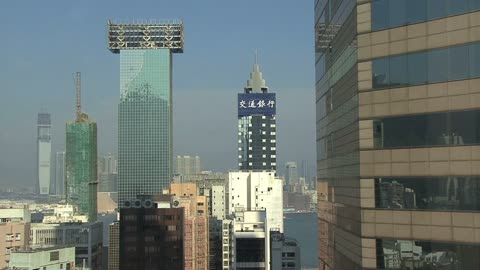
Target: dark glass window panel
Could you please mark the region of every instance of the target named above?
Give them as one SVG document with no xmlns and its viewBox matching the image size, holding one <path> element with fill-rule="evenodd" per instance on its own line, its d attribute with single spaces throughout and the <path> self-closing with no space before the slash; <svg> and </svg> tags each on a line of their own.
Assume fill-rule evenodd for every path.
<svg viewBox="0 0 480 270">
<path fill-rule="evenodd" d="M 373 60 L 372 69 L 373 67 L 373 73 L 372 78 L 373 88 L 383 88 L 388 87 L 390 83 L 389 76 L 389 58 L 379 58 L 381 59 L 377 59 Z"/>
<path fill-rule="evenodd" d="M 407 18 L 406 1 L 401 1 L 395 0 L 397 1 L 388 1 L 389 19 L 389 28 L 392 28 L 407 24 Z"/>
<path fill-rule="evenodd" d="M 447 9 L 449 0 L 427 0 L 427 20 L 431 20 L 447 16 Z"/>
<path fill-rule="evenodd" d="M 429 83 L 444 82 L 448 80 L 448 50 L 443 49 L 441 50 L 433 50 L 428 52 L 428 79 Z"/>
<path fill-rule="evenodd" d="M 453 145 L 474 144 L 480 142 L 480 111 L 464 111 L 462 112 L 456 112 L 450 114 L 451 131 L 450 132 L 451 142 Z"/>
<path fill-rule="evenodd" d="M 376 243 L 377 257 L 377 269 L 447 269 L 452 270 L 475 269 L 480 269 L 480 245 L 476 244 L 471 245 L 467 244 L 441 242 L 425 241 L 399 240 L 391 239 L 377 239 Z"/>
<path fill-rule="evenodd" d="M 469 44 L 464 46 L 458 46 L 449 48 L 448 52 L 449 56 L 449 64 L 448 62 L 449 70 L 449 80 L 461 80 L 469 77 L 468 67 L 469 68 L 469 60 L 475 61 L 475 59 L 469 59 L 469 52 L 468 54 Z M 477 58 L 476 61 L 480 61 Z"/>
<path fill-rule="evenodd" d="M 405 56 L 401 55 L 399 56 L 390 57 L 389 61 L 390 85 L 392 87 L 399 87 L 403 86 L 408 85 L 407 70 L 407 59 Z"/>
<path fill-rule="evenodd" d="M 480 77 L 480 44 L 472 44 L 470 47 L 469 52 L 470 60 L 469 58 L 470 65 L 469 69 L 471 78 Z M 475 0 L 478 1 L 480 4 L 480 0 Z"/>
<path fill-rule="evenodd" d="M 480 177 L 413 177 L 409 178 L 395 177 L 379 178 L 375 179 L 375 204 L 377 208 L 408 209 L 417 209 L 446 211 L 480 211 Z"/>
<path fill-rule="evenodd" d="M 427 114 L 423 117 L 425 117 L 425 141 L 423 145 L 435 146 L 442 145 L 448 145 L 450 144 L 447 119 L 447 113 L 436 113 L 434 114 Z M 423 146 L 417 144 L 413 146 Z"/>
<path fill-rule="evenodd" d="M 414 119 L 417 121 L 413 121 L 407 117 L 397 117 L 394 119 L 385 119 L 379 123 L 380 124 L 376 127 L 381 129 L 378 135 L 379 136 L 378 143 L 381 147 L 389 148 L 393 148 L 402 145 L 411 145 L 414 140 L 418 145 L 422 145 L 424 142 L 424 138 L 420 138 L 420 134 L 425 134 L 424 130 L 424 122 L 421 117 Z M 410 128 L 404 128 L 408 126 Z"/>
<path fill-rule="evenodd" d="M 470 0 L 469 3 L 469 7 L 471 11 L 473 11 L 480 10 L 480 1 L 478 0 Z"/>
<path fill-rule="evenodd" d="M 319 80 L 323 77 L 326 71 L 326 65 L 325 58 L 325 54 L 323 54 L 318 60 L 315 67 L 316 67 L 316 79 Z"/>
<path fill-rule="evenodd" d="M 378 0 L 371 3 L 372 15 L 372 30 L 376 30 L 385 29 L 389 27 L 389 19 L 388 0 Z"/>
<path fill-rule="evenodd" d="M 419 115 L 392 117 L 376 120 L 373 127 L 374 139 L 374 147 L 378 149 L 383 148 L 397 148 L 420 147 L 432 146 L 455 145 L 465 145 L 480 144 L 480 111 L 466 111 L 443 113 L 435 113 Z"/>
<path fill-rule="evenodd" d="M 422 52 L 418 53 L 414 53 L 407 56 L 408 60 L 408 80 L 411 85 L 421 84 L 425 84 L 427 81 L 427 60 L 426 53 Z"/>
<path fill-rule="evenodd" d="M 469 11 L 469 4 L 470 0 L 449 0 L 448 7 L 448 12 L 453 15 L 455 14 L 459 14 L 464 13 Z"/>
<path fill-rule="evenodd" d="M 425 21 L 427 20 L 427 1 L 425 0 L 407 0 L 407 23 L 412 24 Z"/>
</svg>

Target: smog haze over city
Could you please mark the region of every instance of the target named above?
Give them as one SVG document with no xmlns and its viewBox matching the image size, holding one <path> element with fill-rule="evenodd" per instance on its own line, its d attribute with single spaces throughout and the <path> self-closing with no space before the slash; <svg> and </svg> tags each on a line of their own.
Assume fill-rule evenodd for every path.
<svg viewBox="0 0 480 270">
<path fill-rule="evenodd" d="M 278 133 L 277 139 L 279 172 L 283 175 L 285 162 L 307 160 L 310 165 L 310 175 L 314 175 L 315 151 L 314 64 L 313 1 L 270 0 L 266 1 L 207 1 L 3 1 L 0 5 L 0 32 L 4 38 L 0 46 L 0 72 L 2 96 L 0 100 L 0 181 L 3 186 L 25 187 L 35 182 L 36 117 L 38 112 L 49 112 L 52 116 L 52 153 L 65 149 L 65 122 L 75 119 L 75 86 L 72 73 L 82 71 L 82 104 L 84 109 L 98 125 L 98 154 L 117 153 L 117 113 L 119 97 L 119 59 L 107 49 L 107 23 L 109 19 L 120 20 L 148 19 L 153 18 L 182 19 L 185 27 L 185 52 L 174 56 L 173 75 L 173 88 L 174 154 L 198 154 L 202 159 L 202 169 L 225 172 L 237 168 L 237 133 L 236 98 L 246 85 L 254 63 L 254 51 L 258 49 L 258 62 L 269 89 L 277 94 L 278 109 L 277 113 Z"/>
</svg>

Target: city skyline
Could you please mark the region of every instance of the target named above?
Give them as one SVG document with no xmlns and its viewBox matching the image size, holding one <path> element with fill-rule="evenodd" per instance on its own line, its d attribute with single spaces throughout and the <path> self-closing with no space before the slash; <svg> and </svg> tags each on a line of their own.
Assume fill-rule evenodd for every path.
<svg viewBox="0 0 480 270">
<path fill-rule="evenodd" d="M 282 106 L 277 110 L 278 119 L 278 165 L 286 161 L 307 159 L 314 165 L 314 149 L 308 146 L 314 143 L 313 69 L 313 62 L 309 56 L 313 51 L 313 20 L 312 3 L 293 4 L 286 1 L 275 2 L 279 9 L 278 13 L 271 15 L 272 23 L 257 29 L 254 22 L 240 23 L 242 10 L 249 10 L 250 3 L 223 3 L 214 7 L 208 12 L 223 13 L 229 10 L 233 12 L 231 31 L 237 32 L 238 38 L 230 35 L 220 39 L 213 45 L 206 45 L 204 35 L 211 30 L 202 30 L 206 24 L 216 31 L 226 30 L 225 26 L 218 25 L 214 19 L 199 18 L 191 11 L 182 10 L 186 3 L 173 3 L 166 8 L 162 7 L 161 15 L 144 7 L 134 10 L 122 9 L 111 13 L 103 3 L 95 10 L 89 11 L 90 3 L 82 3 L 81 7 L 62 3 L 55 6 L 45 7 L 42 14 L 35 13 L 40 7 L 34 3 L 26 8 L 10 3 L 2 3 L 1 19 L 16 24 L 21 29 L 30 25 L 31 20 L 39 20 L 50 13 L 61 14 L 44 23 L 44 29 L 61 22 L 70 27 L 56 29 L 59 39 L 55 49 L 47 48 L 27 50 L 24 54 L 11 58 L 21 47 L 15 33 L 2 29 L 11 37 L 0 54 L 7 61 L 0 65 L 10 101 L 0 103 L 0 119 L 13 128 L 0 131 L 0 148 L 15 155 L 0 157 L 0 169 L 3 173 L 1 182 L 15 186 L 25 186 L 34 178 L 34 159 L 27 154 L 27 146 L 35 147 L 32 127 L 35 111 L 44 106 L 55 116 L 52 120 L 53 142 L 52 152 L 62 151 L 65 143 L 63 122 L 71 118 L 71 100 L 68 95 L 74 86 L 71 80 L 71 72 L 81 69 L 86 80 L 86 110 L 93 114 L 98 125 L 99 153 L 116 152 L 118 77 L 118 61 L 104 47 L 106 21 L 110 18 L 182 18 L 186 25 L 187 44 L 185 53 L 176 60 L 174 75 L 175 88 L 173 100 L 174 120 L 174 154 L 192 152 L 202 156 L 202 168 L 217 171 L 228 171 L 237 167 L 236 138 L 235 126 L 236 110 L 236 94 L 245 84 L 245 76 L 251 69 L 254 49 L 258 49 L 264 77 L 277 94 L 277 99 Z M 258 10 L 251 15 L 261 20 L 273 1 L 258 4 Z M 32 97 L 25 101 L 27 109 L 18 112 L 15 106 L 26 92 Z M 211 120 L 223 128 L 218 129 L 207 123 L 193 119 L 192 112 L 198 117 Z M 31 81 L 17 81 L 19 74 L 31 73 Z M 290 25 L 287 14 L 295 16 L 300 27 Z M 31 14 L 27 21 L 20 21 L 13 14 Z M 73 56 L 64 48 L 71 47 L 81 53 L 81 57 Z M 259 41 L 254 44 L 244 41 L 242 37 L 249 36 Z M 294 33 L 295 40 L 285 39 L 284 31 Z M 282 50 L 295 50 L 295 54 L 284 54 Z M 69 35 L 73 28 L 78 36 L 74 38 Z M 287 143 L 300 136 L 296 145 Z M 191 3 L 192 7 L 205 8 L 197 3 Z M 27 165 L 26 169 L 19 169 L 20 162 Z M 192 129 L 198 130 L 195 137 L 190 134 Z M 50 55 L 49 61 L 44 60 L 43 55 Z M 48 62 L 49 71 L 41 65 Z M 277 44 L 279 39 L 286 40 L 283 44 Z M 159 2 L 153 6 L 162 6 Z M 79 42 L 71 44 L 74 39 Z"/>
</svg>

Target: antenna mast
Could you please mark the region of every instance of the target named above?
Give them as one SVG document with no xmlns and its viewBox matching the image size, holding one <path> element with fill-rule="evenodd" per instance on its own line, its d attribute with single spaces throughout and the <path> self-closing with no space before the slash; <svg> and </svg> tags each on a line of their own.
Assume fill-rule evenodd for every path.
<svg viewBox="0 0 480 270">
<path fill-rule="evenodd" d="M 76 72 L 75 77 L 76 95 L 76 121 L 81 121 L 81 72 Z"/>
</svg>

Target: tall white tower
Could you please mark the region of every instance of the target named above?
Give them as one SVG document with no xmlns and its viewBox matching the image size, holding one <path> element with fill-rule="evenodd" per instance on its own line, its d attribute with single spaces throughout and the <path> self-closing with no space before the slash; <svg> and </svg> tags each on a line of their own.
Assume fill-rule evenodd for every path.
<svg viewBox="0 0 480 270">
<path fill-rule="evenodd" d="M 50 193 L 51 173 L 51 149 L 52 145 L 51 132 L 51 115 L 48 113 L 42 113 L 44 112 L 38 114 L 37 125 L 37 180 L 36 182 L 37 192 L 42 195 L 47 195 Z"/>
</svg>

